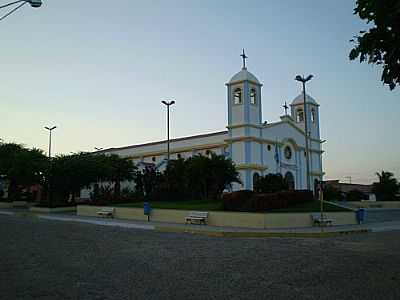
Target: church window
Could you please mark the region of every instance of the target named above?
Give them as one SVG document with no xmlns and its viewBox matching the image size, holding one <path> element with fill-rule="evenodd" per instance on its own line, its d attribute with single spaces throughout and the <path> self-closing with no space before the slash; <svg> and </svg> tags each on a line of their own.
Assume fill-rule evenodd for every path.
<svg viewBox="0 0 400 300">
<path fill-rule="evenodd" d="M 286 159 L 290 160 L 292 157 L 292 151 L 290 147 L 288 146 L 286 146 L 284 150 L 284 155 Z"/>
<path fill-rule="evenodd" d="M 297 110 L 296 121 L 299 122 L 303 122 L 304 120 L 304 114 L 303 109 L 299 109 Z"/>
<path fill-rule="evenodd" d="M 256 91 L 255 89 L 251 89 L 250 94 L 250 103 L 252 104 L 256 104 Z"/>
<path fill-rule="evenodd" d="M 271 145 L 267 145 L 268 152 L 269 151 L 271 151 Z"/>
<path fill-rule="evenodd" d="M 288 171 L 285 175 L 284 179 L 287 184 L 289 190 L 294 190 L 295 188 L 295 182 L 294 177 L 292 173 Z"/>
<path fill-rule="evenodd" d="M 156 157 L 152 157 L 152 161 L 155 162 L 156 161 Z"/>
<path fill-rule="evenodd" d="M 240 88 L 238 88 L 234 90 L 234 104 L 241 104 L 242 102 L 242 92 Z"/>
<path fill-rule="evenodd" d="M 313 107 L 311 110 L 311 119 L 312 123 L 315 123 L 315 110 Z"/>
</svg>

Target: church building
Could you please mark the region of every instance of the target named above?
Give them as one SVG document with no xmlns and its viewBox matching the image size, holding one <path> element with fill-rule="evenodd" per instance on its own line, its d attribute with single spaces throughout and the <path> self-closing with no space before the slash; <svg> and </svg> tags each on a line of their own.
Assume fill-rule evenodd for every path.
<svg viewBox="0 0 400 300">
<path fill-rule="evenodd" d="M 208 155 L 212 152 L 231 158 L 240 174 L 242 184 L 233 184 L 233 190 L 248 189 L 253 189 L 253 182 L 259 176 L 263 176 L 269 173 L 279 173 L 287 179 L 292 189 L 307 189 L 306 147 L 305 136 L 305 116 L 307 116 L 309 161 L 309 186 L 312 190 L 317 180 L 322 180 L 323 175 L 322 162 L 322 154 L 319 121 L 319 104 L 310 96 L 306 95 L 306 115 L 304 109 L 304 100 L 303 93 L 294 98 L 290 105 L 290 114 L 286 113 L 289 108 L 285 103 L 285 115 L 281 116 L 279 121 L 271 123 L 262 121 L 262 83 L 246 67 L 246 57 L 243 50 L 243 65 L 241 70 L 233 76 L 226 84 L 228 117 L 226 130 L 205 134 L 173 139 L 170 140 L 170 159 L 185 158 L 198 154 Z M 138 167 L 151 166 L 163 171 L 167 161 L 167 140 L 142 144 L 102 150 L 98 153 L 114 154 L 131 159 Z"/>
</svg>

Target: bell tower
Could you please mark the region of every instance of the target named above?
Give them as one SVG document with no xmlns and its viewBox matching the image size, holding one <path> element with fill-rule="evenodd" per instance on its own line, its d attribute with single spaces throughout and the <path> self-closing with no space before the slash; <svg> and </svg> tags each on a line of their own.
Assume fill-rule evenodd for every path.
<svg viewBox="0 0 400 300">
<path fill-rule="evenodd" d="M 248 124 L 260 125 L 262 121 L 261 91 L 262 85 L 254 75 L 247 70 L 246 63 L 247 56 L 245 54 L 243 48 L 243 52 L 241 55 L 243 61 L 243 65 L 241 71 L 234 75 L 228 83 L 226 84 L 228 93 L 228 126 Z"/>
<path fill-rule="evenodd" d="M 262 84 L 258 80 L 252 73 L 247 70 L 246 63 L 247 57 L 243 48 L 242 56 L 242 69 L 232 77 L 228 83 L 226 83 L 227 89 L 228 119 L 228 127 L 229 139 L 226 141 L 230 144 L 229 149 L 230 155 L 240 173 L 243 184 L 241 187 L 234 187 L 234 189 L 253 189 L 253 176 L 256 174 L 261 175 L 263 170 L 261 145 L 259 141 L 262 136 L 262 114 L 261 91 Z"/>
<path fill-rule="evenodd" d="M 307 94 L 306 97 L 306 105 L 307 113 L 305 114 L 304 108 L 304 97 L 302 93 L 294 99 L 290 105 L 291 107 L 291 116 L 298 126 L 304 130 L 305 126 L 305 115 L 307 115 L 307 122 L 309 134 L 311 138 L 316 140 L 320 140 L 319 115 L 319 105 L 314 98 Z"/>
</svg>

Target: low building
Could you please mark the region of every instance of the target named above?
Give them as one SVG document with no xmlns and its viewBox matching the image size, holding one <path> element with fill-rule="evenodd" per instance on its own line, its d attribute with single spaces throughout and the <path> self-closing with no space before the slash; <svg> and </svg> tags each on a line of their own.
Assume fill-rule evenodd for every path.
<svg viewBox="0 0 400 300">
<path fill-rule="evenodd" d="M 374 193 L 373 192 L 373 186 L 374 185 L 370 184 L 371 185 L 363 184 L 343 183 L 338 180 L 326 180 L 325 182 L 324 180 L 325 186 L 326 187 L 331 187 L 339 191 L 343 196 L 344 200 L 348 199 L 347 198 L 347 194 L 350 192 L 354 191 L 358 191 L 362 193 L 365 196 L 363 200 L 377 201 Z"/>
</svg>

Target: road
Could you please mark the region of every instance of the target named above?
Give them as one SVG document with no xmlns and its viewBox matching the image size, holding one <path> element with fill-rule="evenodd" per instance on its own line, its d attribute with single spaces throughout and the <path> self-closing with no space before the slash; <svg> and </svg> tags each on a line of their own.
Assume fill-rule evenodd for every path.
<svg viewBox="0 0 400 300">
<path fill-rule="evenodd" d="M 24 217 L 0 215 L 0 299 L 239 299 L 400 299 L 400 231 L 351 235 L 331 238 L 217 238 L 197 235 L 164 233 L 151 231 L 55 221 Z"/>
</svg>

